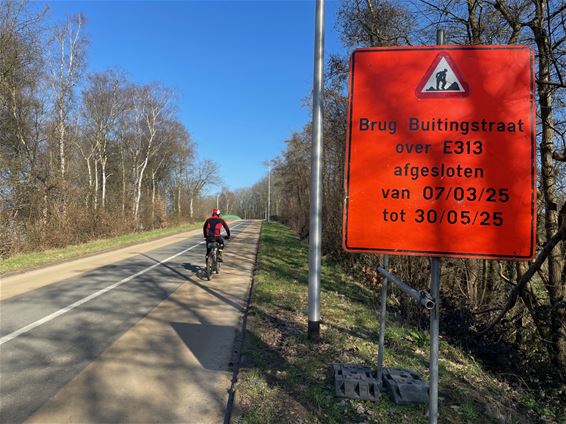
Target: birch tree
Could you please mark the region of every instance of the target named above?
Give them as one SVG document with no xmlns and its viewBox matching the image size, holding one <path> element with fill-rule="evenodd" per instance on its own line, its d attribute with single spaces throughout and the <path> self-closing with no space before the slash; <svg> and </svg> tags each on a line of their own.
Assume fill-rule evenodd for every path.
<svg viewBox="0 0 566 424">
<path fill-rule="evenodd" d="M 162 121 L 166 119 L 170 111 L 168 100 L 171 94 L 165 89 L 157 85 L 134 87 L 132 94 L 134 127 L 132 141 L 129 147 L 133 161 L 131 164 L 134 185 L 133 206 L 133 216 L 135 223 L 139 222 L 139 218 L 140 202 L 142 194 L 142 182 L 150 159 L 159 151 L 160 147 L 164 141 L 160 134 Z"/>
<path fill-rule="evenodd" d="M 165 181 L 170 174 L 178 184 L 177 191 L 183 184 L 178 180 L 179 168 L 180 163 L 184 168 L 188 162 L 191 164 L 194 152 L 194 147 L 189 134 L 183 124 L 176 120 L 164 121 L 162 126 L 163 130 L 161 135 L 162 141 L 159 154 L 155 156 L 150 160 L 149 167 L 151 171 L 151 190 L 152 196 L 151 207 L 152 223 L 154 222 L 155 216 L 156 201 L 159 196 L 157 192 L 159 187 L 159 183 Z M 177 203 L 179 212 L 181 206 Z M 180 191 L 177 198 L 180 199 Z"/>
<path fill-rule="evenodd" d="M 53 94 L 54 119 L 56 131 L 56 142 L 58 154 L 58 170 L 61 180 L 65 180 L 67 166 L 66 161 L 66 151 L 67 143 L 66 132 L 73 99 L 73 91 L 80 80 L 85 63 L 86 38 L 81 34 L 84 18 L 81 14 L 68 19 L 61 27 L 57 28 L 55 32 L 50 60 L 51 72 L 51 83 Z"/>
<path fill-rule="evenodd" d="M 103 209 L 106 205 L 108 173 L 109 145 L 117 136 L 119 120 L 126 107 L 123 98 L 123 90 L 125 83 L 125 77 L 120 73 L 112 70 L 108 70 L 102 73 L 96 73 L 88 76 L 88 85 L 82 93 L 83 112 L 86 130 L 85 136 L 87 147 L 82 154 L 87 164 L 89 175 L 89 185 L 94 198 L 94 208 L 97 208 L 99 195 L 98 172 L 95 173 L 95 182 L 93 188 L 91 158 L 95 163 L 97 172 L 100 164 L 101 187 L 100 200 Z"/>
</svg>

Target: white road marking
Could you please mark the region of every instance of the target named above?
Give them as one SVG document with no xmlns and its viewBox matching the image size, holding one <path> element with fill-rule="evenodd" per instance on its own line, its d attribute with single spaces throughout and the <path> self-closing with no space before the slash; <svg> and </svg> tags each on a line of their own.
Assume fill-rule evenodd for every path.
<svg viewBox="0 0 566 424">
<path fill-rule="evenodd" d="M 66 313 L 91 300 L 147 272 L 157 267 L 166 263 L 206 242 L 204 240 L 168 258 L 142 270 L 111 285 L 75 302 L 70 305 L 51 314 L 26 326 L 19 329 L 1 338 L 0 339 L 0 346 L 9 341 L 38 327 Z M 243 224 L 243 222 L 233 227 L 233 229 L 237 228 Z"/>
</svg>

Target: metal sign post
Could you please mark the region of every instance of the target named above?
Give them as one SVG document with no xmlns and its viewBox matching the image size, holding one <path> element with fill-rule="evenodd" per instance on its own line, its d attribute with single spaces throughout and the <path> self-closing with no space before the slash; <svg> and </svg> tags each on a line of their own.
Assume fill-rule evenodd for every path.
<svg viewBox="0 0 566 424">
<path fill-rule="evenodd" d="M 316 0 L 315 30 L 315 54 L 313 92 L 313 108 L 312 117 L 313 121 L 311 174 L 309 238 L 309 264 L 308 287 L 308 339 L 318 342 L 320 335 L 320 273 L 321 251 L 321 208 L 322 204 L 321 183 L 322 130 L 322 109 L 321 104 L 323 77 L 324 45 L 324 0 Z"/>
<path fill-rule="evenodd" d="M 431 294 L 434 301 L 434 306 L 431 311 L 430 324 L 430 335 L 431 339 L 430 343 L 429 384 L 429 424 L 436 424 L 438 417 L 438 369 L 439 347 L 439 324 L 440 282 L 440 258 L 432 257 L 431 282 Z"/>
<path fill-rule="evenodd" d="M 384 276 L 382 283 L 381 297 L 380 314 L 380 323 L 379 346 L 378 352 L 377 375 L 376 377 L 380 388 L 382 387 L 383 367 L 384 341 L 385 337 L 386 303 L 387 295 L 388 277 Z M 384 255 L 383 263 L 383 267 L 385 271 L 389 271 L 389 255 Z"/>
<path fill-rule="evenodd" d="M 434 306 L 431 312 L 430 321 L 430 336 L 429 383 L 429 424 L 436 424 L 438 419 L 438 368 L 439 346 L 439 327 L 440 281 L 440 258 L 436 257 L 432 257 L 431 270 L 431 294 L 434 302 Z M 445 45 L 445 31 L 440 28 L 437 32 L 436 41 L 437 45 Z"/>
</svg>

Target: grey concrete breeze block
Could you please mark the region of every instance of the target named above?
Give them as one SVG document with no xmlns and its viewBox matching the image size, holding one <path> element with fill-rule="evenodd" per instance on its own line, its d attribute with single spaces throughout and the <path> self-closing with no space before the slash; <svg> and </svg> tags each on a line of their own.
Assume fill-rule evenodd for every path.
<svg viewBox="0 0 566 424">
<path fill-rule="evenodd" d="M 393 368 L 383 368 L 383 382 L 386 390 L 396 404 L 428 403 L 429 399 L 429 385 L 422 380 L 416 372 L 407 369 Z"/>
<path fill-rule="evenodd" d="M 369 367 L 357 365 L 334 364 L 335 389 L 336 397 L 342 397 L 354 399 L 378 401 L 379 397 L 379 385 L 373 371 Z"/>
</svg>

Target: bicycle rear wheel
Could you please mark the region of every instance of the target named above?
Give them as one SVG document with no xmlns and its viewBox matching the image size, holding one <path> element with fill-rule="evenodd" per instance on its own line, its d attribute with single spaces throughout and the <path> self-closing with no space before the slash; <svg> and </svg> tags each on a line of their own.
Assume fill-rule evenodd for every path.
<svg viewBox="0 0 566 424">
<path fill-rule="evenodd" d="M 216 251 L 214 265 L 214 269 L 217 275 L 219 273 L 220 269 L 220 261 L 218 259 L 218 255 L 219 257 L 218 251 Z"/>
<path fill-rule="evenodd" d="M 211 280 L 212 272 L 213 272 L 212 265 L 212 260 L 209 256 L 208 258 L 207 256 L 205 266 L 207 280 L 209 281 Z"/>
</svg>

